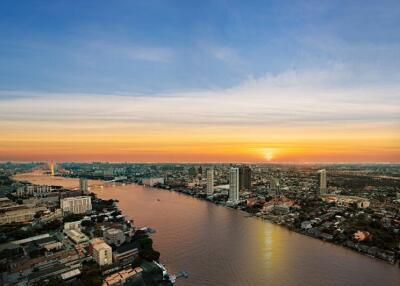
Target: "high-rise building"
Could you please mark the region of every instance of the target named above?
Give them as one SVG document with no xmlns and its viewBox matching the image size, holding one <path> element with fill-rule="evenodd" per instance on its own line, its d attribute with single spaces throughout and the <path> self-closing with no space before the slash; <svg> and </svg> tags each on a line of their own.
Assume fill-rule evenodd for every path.
<svg viewBox="0 0 400 286">
<path fill-rule="evenodd" d="M 319 190 L 319 194 L 326 194 L 327 190 L 327 177 L 326 170 L 324 169 L 322 169 L 317 172 L 318 174 Z"/>
<path fill-rule="evenodd" d="M 279 197 L 280 195 L 280 183 L 278 178 L 271 178 L 271 187 L 273 194 L 274 197 Z"/>
<path fill-rule="evenodd" d="M 207 195 L 209 196 L 213 195 L 214 191 L 214 170 L 212 169 L 207 169 L 206 176 L 207 174 Z"/>
<path fill-rule="evenodd" d="M 251 168 L 248 166 L 243 166 L 239 167 L 239 189 L 242 190 L 250 190 L 251 188 Z"/>
<path fill-rule="evenodd" d="M 229 184 L 230 182 L 229 189 L 229 196 L 228 200 L 233 203 L 237 203 L 239 200 L 239 168 L 233 167 L 231 167 L 229 175 Z"/>
<path fill-rule="evenodd" d="M 92 210 L 91 197 L 89 196 L 80 196 L 78 197 L 70 197 L 62 199 L 61 199 L 60 203 L 60 207 L 62 210 L 64 214 L 69 213 L 77 214 L 81 214 L 86 213 Z"/>
<path fill-rule="evenodd" d="M 80 190 L 82 193 L 83 194 L 88 194 L 88 182 L 86 178 L 82 178 L 82 176 L 79 181 Z"/>
</svg>

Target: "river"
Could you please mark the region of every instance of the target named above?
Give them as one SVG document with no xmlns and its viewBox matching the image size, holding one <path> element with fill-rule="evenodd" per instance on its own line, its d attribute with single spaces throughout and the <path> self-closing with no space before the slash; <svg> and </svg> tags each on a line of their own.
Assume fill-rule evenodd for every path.
<svg viewBox="0 0 400 286">
<path fill-rule="evenodd" d="M 307 286 L 322 285 L 328 286 L 345 285 L 400 285 L 400 268 L 360 254 L 348 249 L 292 232 L 284 228 L 256 218 L 248 218 L 244 212 L 219 206 L 179 193 L 131 184 L 123 186 L 107 184 L 97 181 L 89 181 L 89 185 L 101 199 L 119 199 L 119 207 L 126 216 L 133 219 L 137 226 L 150 226 L 158 231 L 153 235 L 154 246 L 161 254 L 161 260 L 172 274 L 182 270 L 189 272 L 189 279 L 178 279 L 177 286 L 188 285 L 213 285 L 217 286 L 228 285 L 280 285 L 284 286 L 301 285 Z M 36 183 L 63 185 L 72 188 L 78 185 L 77 179 L 51 177 L 43 175 L 32 175 L 20 174 L 15 179 L 26 180 Z"/>
</svg>

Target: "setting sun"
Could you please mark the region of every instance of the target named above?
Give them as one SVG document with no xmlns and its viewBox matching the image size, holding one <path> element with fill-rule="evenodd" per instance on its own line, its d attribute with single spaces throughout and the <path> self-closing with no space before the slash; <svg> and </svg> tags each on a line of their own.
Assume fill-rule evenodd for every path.
<svg viewBox="0 0 400 286">
<path fill-rule="evenodd" d="M 274 148 L 266 148 L 263 150 L 264 154 L 264 158 L 268 161 L 272 161 L 274 159 L 275 155 L 276 152 Z"/>
</svg>

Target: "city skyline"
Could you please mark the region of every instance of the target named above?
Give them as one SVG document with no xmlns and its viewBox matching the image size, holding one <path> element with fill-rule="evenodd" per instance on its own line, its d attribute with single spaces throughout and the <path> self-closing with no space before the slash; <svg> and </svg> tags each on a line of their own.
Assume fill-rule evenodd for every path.
<svg viewBox="0 0 400 286">
<path fill-rule="evenodd" d="M 327 1 L 289 2 L 274 1 L 246 3 L 239 1 L 205 1 L 193 3 L 149 1 L 132 3 L 123 1 L 116 6 L 104 0 L 71 5 L 68 1 L 32 3 L 5 1 L 0 4 L 0 161 L 38 161 L 183 162 L 196 162 L 349 163 L 400 163 L 400 39 L 397 27 L 400 23 L 400 5 L 395 1 L 384 1 L 378 5 L 371 1 L 364 1 L 362 7 L 356 2 Z"/>
</svg>

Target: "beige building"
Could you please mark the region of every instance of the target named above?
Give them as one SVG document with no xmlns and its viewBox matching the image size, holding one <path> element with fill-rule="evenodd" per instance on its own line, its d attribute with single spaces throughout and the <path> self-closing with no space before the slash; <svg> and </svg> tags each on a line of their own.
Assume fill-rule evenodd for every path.
<svg viewBox="0 0 400 286">
<path fill-rule="evenodd" d="M 28 208 L 24 208 L 12 210 L 7 211 L 1 214 L 0 215 L 0 224 L 16 223 L 21 222 L 28 222 L 33 220 L 35 214 L 40 211 L 44 211 L 48 209 L 44 207 L 30 207 Z"/>
<path fill-rule="evenodd" d="M 43 195 L 52 192 L 52 187 L 47 185 L 26 185 L 19 187 L 16 191 L 16 195 L 20 197 L 23 196 Z"/>
<path fill-rule="evenodd" d="M 89 196 L 81 196 L 77 197 L 72 197 L 66 198 L 61 200 L 60 205 L 61 210 L 62 208 L 63 213 L 68 213 L 81 214 L 86 213 L 92 210 L 91 197 Z"/>
<path fill-rule="evenodd" d="M 92 255 L 94 260 L 101 266 L 112 264 L 112 249 L 108 244 L 103 241 L 97 243 L 93 245 Z"/>
</svg>

